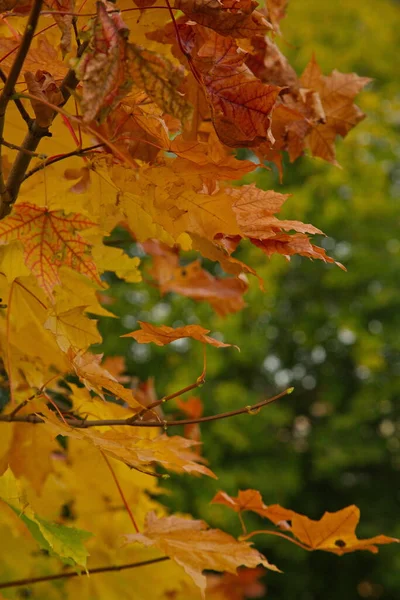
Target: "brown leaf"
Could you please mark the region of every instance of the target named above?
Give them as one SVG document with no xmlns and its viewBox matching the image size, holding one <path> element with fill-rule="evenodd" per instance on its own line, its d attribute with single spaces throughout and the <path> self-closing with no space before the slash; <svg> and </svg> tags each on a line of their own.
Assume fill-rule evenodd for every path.
<svg viewBox="0 0 400 600">
<path fill-rule="evenodd" d="M 236 573 L 237 568 L 242 565 L 253 568 L 260 564 L 271 570 L 278 571 L 277 567 L 269 563 L 265 557 L 260 554 L 247 543 L 238 541 L 231 536 L 219 530 L 209 529 L 205 522 L 197 520 L 186 519 L 174 516 L 159 518 L 152 512 L 147 515 L 144 532 L 125 536 L 128 542 L 138 542 L 146 546 L 156 547 L 180 565 L 199 587 L 204 595 L 206 587 L 206 578 L 201 572 L 206 569 L 232 573 Z"/>
<path fill-rule="evenodd" d="M 133 337 L 138 343 L 154 343 L 159 346 L 165 345 L 182 338 L 189 337 L 216 347 L 229 347 L 233 344 L 227 344 L 219 341 L 207 335 L 210 331 L 198 325 L 190 325 L 174 328 L 163 325 L 159 326 L 153 325 L 149 323 L 138 321 L 141 329 L 121 336 L 122 337 Z M 237 345 L 233 347 L 238 349 Z"/>
<path fill-rule="evenodd" d="M 344 75 L 335 69 L 330 76 L 323 76 L 321 70 L 314 57 L 313 57 L 304 72 L 300 80 L 303 87 L 318 92 L 325 115 L 325 122 L 315 125 L 307 139 L 312 154 L 335 164 L 336 160 L 334 143 L 337 135 L 345 137 L 352 128 L 366 116 L 353 102 L 355 97 L 371 79 L 364 77 L 360 77 L 353 73 Z"/>
<path fill-rule="evenodd" d="M 283 87 L 289 87 L 295 90 L 298 86 L 298 80 L 297 75 L 287 59 L 282 53 L 278 47 L 267 35 L 263 37 L 256 37 L 252 39 L 253 50 L 249 55 L 246 61 L 247 65 L 251 70 L 262 82 Z"/>
<path fill-rule="evenodd" d="M 63 104 L 64 98 L 52 75 L 46 71 L 37 70 L 35 74 L 28 71 L 23 74 L 30 94 L 37 97 L 37 99 L 30 98 L 31 105 L 34 111 L 37 123 L 41 127 L 46 128 L 51 125 L 54 115 L 53 109 L 39 100 L 43 100 L 57 106 Z"/>
<path fill-rule="evenodd" d="M 52 11 L 54 11 L 52 15 L 62 34 L 60 46 L 64 57 L 64 55 L 71 51 L 72 38 L 71 36 L 73 20 L 73 15 L 75 7 L 75 0 L 45 0 L 44 4 Z"/>
<path fill-rule="evenodd" d="M 240 50 L 232 38 L 223 37 L 210 30 L 204 30 L 194 29 L 196 48 L 192 49 L 193 64 L 204 87 L 207 99 L 211 109 L 213 122 L 218 136 L 223 143 L 232 147 L 249 147 L 257 145 L 267 140 L 273 141 L 270 128 L 271 124 L 271 115 L 281 89 L 277 86 L 264 84 L 254 76 L 245 63 L 247 54 Z"/>
<path fill-rule="evenodd" d="M 262 34 L 271 29 L 271 25 L 261 12 L 255 10 L 257 3 L 252 0 L 175 0 L 175 7 L 183 12 L 190 21 L 194 21 L 201 25 L 212 29 L 221 35 L 237 38 L 247 38 Z"/>
<path fill-rule="evenodd" d="M 289 260 L 291 256 L 298 254 L 311 259 L 317 259 L 322 260 L 327 263 L 333 263 L 340 267 L 342 270 L 346 270 L 344 266 L 327 255 L 324 249 L 314 245 L 310 241 L 307 235 L 299 233 L 291 235 L 281 233 L 277 233 L 275 236 L 268 239 L 260 240 L 252 238 L 251 242 L 265 253 L 269 257 L 275 253 L 281 254 Z"/>
</svg>

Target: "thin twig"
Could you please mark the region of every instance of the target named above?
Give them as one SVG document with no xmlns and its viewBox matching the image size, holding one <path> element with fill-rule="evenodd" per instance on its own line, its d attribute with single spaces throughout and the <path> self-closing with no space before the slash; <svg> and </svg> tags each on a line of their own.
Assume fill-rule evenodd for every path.
<svg viewBox="0 0 400 600">
<path fill-rule="evenodd" d="M 117 488 L 126 510 L 130 518 L 136 532 L 136 533 L 140 533 L 137 523 L 133 514 L 126 499 L 121 486 L 116 475 L 112 466 L 106 454 L 100 449 L 100 451 L 110 471 Z"/>
<path fill-rule="evenodd" d="M 284 396 L 292 393 L 293 388 L 289 388 L 274 397 L 243 408 L 232 411 L 195 419 L 152 421 L 140 421 L 132 422 L 131 418 L 125 419 L 84 420 L 76 418 L 65 418 L 63 422 L 73 428 L 84 429 L 92 427 L 130 426 L 135 427 L 162 427 L 167 428 L 173 426 L 181 426 L 215 421 L 232 417 L 244 414 L 256 414 L 262 408 Z M 46 422 L 44 418 L 38 414 L 33 414 L 11 417 L 11 414 L 0 415 L 0 422 L 19 422 L 35 424 L 42 424 Z"/>
<path fill-rule="evenodd" d="M 145 414 L 155 408 L 175 398 L 192 390 L 202 386 L 205 382 L 206 368 L 206 363 L 205 344 L 204 346 L 204 365 L 202 374 L 197 378 L 196 382 L 185 387 L 150 404 L 138 413 L 132 416 L 129 420 L 133 423 L 139 420 L 142 420 Z"/>
<path fill-rule="evenodd" d="M 71 157 L 76 156 L 81 156 L 94 150 L 103 147 L 103 144 L 96 144 L 85 148 L 77 149 L 68 153 L 67 153 L 46 159 L 41 163 L 27 172 L 23 178 L 23 182 L 24 181 L 39 171 L 51 165 Z"/>
<path fill-rule="evenodd" d="M 24 586 L 29 586 L 37 583 L 82 576 L 84 576 L 75 571 L 67 571 L 53 575 L 23 579 L 0 583 L 0 589 Z M 110 572 L 118 572 L 123 570 L 136 568 L 153 564 L 168 560 L 170 558 L 166 556 L 133 563 L 129 563 L 121 565 L 116 565 L 105 567 L 100 567 L 86 570 L 87 575 Z"/>
<path fill-rule="evenodd" d="M 43 0 L 35 0 L 32 7 L 18 51 L 11 68 L 0 97 L 0 139 L 3 139 L 6 109 L 9 102 L 15 91 L 14 88 L 17 81 L 30 46 L 37 26 L 43 2 Z M 0 144 L 0 219 L 10 211 L 10 204 L 13 200 L 12 196 L 9 192 L 7 185 L 5 184 L 2 169 L 1 148 Z M 25 147 L 30 150 L 35 152 L 36 148 Z M 26 158 L 27 154 L 21 154 Z"/>
<path fill-rule="evenodd" d="M 33 152 L 21 146 L 14 144 L 3 139 L 1 141 L 0 139 L 0 144 L 5 146 L 11 149 L 26 153 L 32 157 L 36 157 L 42 159 L 47 159 L 46 155 L 44 155 L 39 153 Z"/>
<path fill-rule="evenodd" d="M 12 98 L 24 121 L 27 123 L 28 127 L 30 127 L 30 126 L 33 121 L 33 119 L 29 114 L 25 108 L 22 102 L 17 95 L 17 94 L 14 88 L 12 91 Z M 5 84 L 7 80 L 7 77 L 3 70 L 0 67 L 0 78 Z"/>
</svg>

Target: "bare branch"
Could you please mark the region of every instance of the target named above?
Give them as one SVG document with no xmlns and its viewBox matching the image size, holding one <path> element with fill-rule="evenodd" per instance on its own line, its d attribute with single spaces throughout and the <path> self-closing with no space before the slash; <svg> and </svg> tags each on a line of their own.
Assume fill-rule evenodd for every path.
<svg viewBox="0 0 400 600">
<path fill-rule="evenodd" d="M 259 402 L 253 405 L 249 405 L 240 409 L 196 419 L 152 421 L 132 421 L 131 417 L 127 419 L 116 419 L 88 420 L 71 417 L 64 417 L 63 422 L 73 428 L 80 429 L 84 429 L 92 427 L 101 427 L 122 426 L 159 428 L 160 427 L 182 426 L 192 424 L 197 424 L 229 418 L 243 414 L 256 414 L 264 407 L 284 396 L 292 393 L 293 388 L 288 388 L 279 394 L 271 398 Z M 46 422 L 39 414 L 17 415 L 10 414 L 0 415 L 0 422 L 18 422 L 36 424 L 42 424 Z"/>
<path fill-rule="evenodd" d="M 35 0 L 33 4 L 23 36 L 17 54 L 7 78 L 2 92 L 0 96 L 0 139 L 2 139 L 4 131 L 6 109 L 9 102 L 15 92 L 14 88 L 17 81 L 30 46 L 37 26 L 43 2 L 43 0 Z M 2 169 L 1 144 L 0 147 L 0 218 L 9 212 L 10 208 L 10 204 L 13 200 L 4 181 Z M 34 151 L 37 149 L 27 147 L 28 150 Z M 24 154 L 25 158 L 28 155 Z"/>
<path fill-rule="evenodd" d="M 48 127 L 40 127 L 35 119 L 32 124 L 21 146 L 21 150 L 18 154 L 14 162 L 5 186 L 6 201 L 0 207 L 0 219 L 9 214 L 12 205 L 17 199 L 20 187 L 24 179 L 32 157 L 43 137 L 52 137 Z M 60 87 L 64 100 L 63 105 L 67 102 L 70 97 L 72 92 L 77 86 L 79 82 L 73 69 L 70 69 L 66 75 Z M 89 42 L 87 41 L 81 44 L 77 52 L 77 58 L 81 56 L 87 47 Z M 57 116 L 57 112 L 54 112 L 53 119 Z M 0 138 L 3 131 L 0 127 Z M 0 111 L 0 124 L 1 126 L 1 109 Z M 1 177 L 0 179 L 0 194 L 1 192 Z"/>
<path fill-rule="evenodd" d="M 58 574 L 40 577 L 28 578 L 1 583 L 0 584 L 0 589 L 24 586 L 29 586 L 37 583 L 69 578 L 76 577 L 85 577 L 76 571 L 67 571 Z M 118 572 L 124 570 L 145 566 L 169 560 L 169 557 L 166 556 L 139 562 L 120 565 L 116 565 L 105 567 L 101 567 L 87 570 L 87 574 L 90 575 L 109 572 Z"/>
</svg>

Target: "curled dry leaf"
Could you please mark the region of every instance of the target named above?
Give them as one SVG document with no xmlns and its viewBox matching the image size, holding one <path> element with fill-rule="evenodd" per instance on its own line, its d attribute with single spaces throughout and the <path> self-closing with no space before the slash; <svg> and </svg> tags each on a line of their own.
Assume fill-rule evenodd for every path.
<svg viewBox="0 0 400 600">
<path fill-rule="evenodd" d="M 57 106 L 62 104 L 64 99 L 62 94 L 52 75 L 46 71 L 39 70 L 34 74 L 28 71 L 23 74 L 30 94 L 37 98 L 29 98 L 35 114 L 37 124 L 41 127 L 48 128 L 53 121 L 54 113 L 53 109 L 40 101 L 42 100 Z"/>
<path fill-rule="evenodd" d="M 257 2 L 250 0 L 175 0 L 174 6 L 185 14 L 188 19 L 201 25 L 212 29 L 221 35 L 236 38 L 250 38 L 256 35 L 262 35 L 271 29 L 271 25 L 262 13 L 256 10 Z"/>
<path fill-rule="evenodd" d="M 75 7 L 75 0 L 45 0 L 45 4 L 53 13 L 52 15 L 62 34 L 60 45 L 63 55 L 64 55 L 71 51 L 71 44 L 72 42 L 71 35 L 73 20 L 73 15 Z"/>
<path fill-rule="evenodd" d="M 201 573 L 205 569 L 235 573 L 238 567 L 243 565 L 252 568 L 261 565 L 271 570 L 278 571 L 277 567 L 268 562 L 266 558 L 247 543 L 238 541 L 231 536 L 217 529 L 208 529 L 207 524 L 203 521 L 180 518 L 175 516 L 159 518 L 152 512 L 147 515 L 144 532 L 125 536 L 128 543 L 137 542 L 148 546 L 157 548 L 179 564 L 200 588 L 204 597 L 206 586 L 206 577 Z"/>
<path fill-rule="evenodd" d="M 345 137 L 350 130 L 366 116 L 354 103 L 355 96 L 372 80 L 366 77 L 360 77 L 353 73 L 347 74 L 334 70 L 330 76 L 324 76 L 314 56 L 299 79 L 304 88 L 318 92 L 325 116 L 324 122 L 315 125 L 307 139 L 308 144 L 313 155 L 319 157 L 336 164 L 335 148 L 334 143 L 337 135 Z"/>
<path fill-rule="evenodd" d="M 179 339 L 187 337 L 209 344 L 216 347 L 229 347 L 233 346 L 239 350 L 239 348 L 231 344 L 227 344 L 208 336 L 209 330 L 197 325 L 191 325 L 175 328 L 163 325 L 159 326 L 153 325 L 149 323 L 138 321 L 141 329 L 121 336 L 122 337 L 133 337 L 138 343 L 154 343 L 159 346 L 163 346 Z"/>
</svg>

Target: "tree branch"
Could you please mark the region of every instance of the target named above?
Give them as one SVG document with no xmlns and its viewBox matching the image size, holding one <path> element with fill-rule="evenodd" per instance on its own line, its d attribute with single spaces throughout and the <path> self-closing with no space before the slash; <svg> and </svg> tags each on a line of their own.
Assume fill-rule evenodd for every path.
<svg viewBox="0 0 400 600">
<path fill-rule="evenodd" d="M 100 143 L 85 148 L 77 149 L 68 153 L 46 159 L 44 159 L 42 163 L 33 168 L 24 175 L 23 180 L 24 181 L 33 175 L 37 172 L 45 168 L 50 165 L 54 164 L 68 158 L 75 156 L 82 156 L 96 149 L 104 146 L 104 144 Z"/>
<path fill-rule="evenodd" d="M 37 26 L 43 2 L 43 0 L 35 0 L 30 13 L 28 20 L 17 54 L 7 78 L 2 92 L 0 96 L 0 139 L 3 139 L 6 109 L 9 102 L 15 92 L 14 88 L 17 81 L 30 46 Z M 12 198 L 5 183 L 2 168 L 1 145 L 0 146 L 0 218 L 9 212 L 10 203 L 12 202 Z M 28 148 L 26 149 L 34 151 L 37 148 Z"/>
<path fill-rule="evenodd" d="M 33 121 L 33 119 L 29 114 L 25 108 L 21 100 L 17 96 L 15 89 L 13 87 L 12 94 L 12 98 L 21 115 L 21 116 L 26 123 L 30 127 Z M 3 70 L 0 67 L 0 78 L 5 84 L 7 81 L 7 77 Z"/>
<path fill-rule="evenodd" d="M 37 583 L 82 576 L 80 573 L 73 571 L 67 571 L 53 575 L 23 579 L 0 583 L 0 589 L 23 586 L 29 586 Z M 87 570 L 87 574 L 90 575 L 109 572 L 118 572 L 124 570 L 140 567 L 157 563 L 168 560 L 170 558 L 166 556 L 133 563 L 129 563 L 121 565 L 116 565 L 105 567 L 100 567 Z"/>
<path fill-rule="evenodd" d="M 271 398 L 259 402 L 253 405 L 249 405 L 243 408 L 227 412 L 196 419 L 174 420 L 169 421 L 165 420 L 157 421 L 132 421 L 132 418 L 122 419 L 87 420 L 71 417 L 64 417 L 63 423 L 78 429 L 86 429 L 92 427 L 130 426 L 133 427 L 158 427 L 182 426 L 192 424 L 197 424 L 225 419 L 243 414 L 257 414 L 259 410 L 282 397 L 291 393 L 294 388 L 288 388 L 279 394 Z M 0 415 L 0 422 L 15 422 L 37 424 L 42 424 L 46 422 L 44 418 L 39 415 L 34 413 L 26 415 L 15 415 L 11 414 Z"/>
<path fill-rule="evenodd" d="M 17 199 L 20 187 L 24 179 L 32 157 L 43 137 L 52 137 L 48 127 L 40 127 L 35 119 L 32 124 L 21 146 L 21 150 L 16 157 L 5 185 L 6 199 L 0 206 L 0 219 L 9 214 L 12 205 Z M 62 106 L 66 103 L 70 97 L 72 92 L 77 86 L 79 82 L 72 68 L 67 73 L 60 87 L 64 100 Z M 90 42 L 87 41 L 81 44 L 77 52 L 77 58 L 80 58 Z M 54 112 L 53 119 L 57 116 L 57 112 Z M 0 137 L 2 137 L 2 131 L 0 127 Z"/>
</svg>

